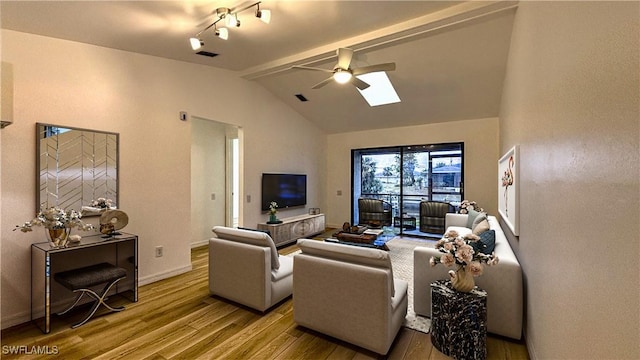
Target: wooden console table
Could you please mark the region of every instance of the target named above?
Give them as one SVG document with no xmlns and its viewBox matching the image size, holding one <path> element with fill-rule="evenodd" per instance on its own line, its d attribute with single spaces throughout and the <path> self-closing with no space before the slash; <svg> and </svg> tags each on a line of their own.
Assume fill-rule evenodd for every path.
<svg viewBox="0 0 640 360">
<path fill-rule="evenodd" d="M 298 239 L 312 236 L 324 232 L 325 228 L 325 214 L 302 215 L 288 218 L 279 219 L 283 222 L 277 224 L 261 223 L 258 224 L 258 230 L 268 230 L 276 246 L 282 246 L 295 241 Z"/>
<path fill-rule="evenodd" d="M 49 333 L 51 328 L 51 314 L 55 313 L 54 309 L 61 309 L 68 305 L 74 298 L 74 294 L 56 282 L 51 280 L 56 273 L 77 268 L 106 262 L 125 269 L 127 273 L 126 277 L 115 286 L 110 293 L 123 295 L 133 302 L 138 302 L 138 239 L 137 235 L 123 233 L 114 237 L 104 238 L 101 234 L 83 237 L 79 243 L 62 248 L 52 248 L 48 242 L 31 244 L 31 320 L 45 333 Z"/>
</svg>

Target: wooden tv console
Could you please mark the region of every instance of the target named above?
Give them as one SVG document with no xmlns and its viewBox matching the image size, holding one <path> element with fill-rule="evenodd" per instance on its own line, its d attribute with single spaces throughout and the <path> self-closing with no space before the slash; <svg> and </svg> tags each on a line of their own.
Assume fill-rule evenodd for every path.
<svg viewBox="0 0 640 360">
<path fill-rule="evenodd" d="M 277 247 L 282 246 L 296 241 L 301 238 L 305 238 L 324 232 L 325 228 L 325 214 L 307 215 L 306 214 L 293 217 L 278 219 L 282 221 L 282 223 L 275 224 L 261 223 L 258 224 L 258 230 L 268 230 Z"/>
</svg>

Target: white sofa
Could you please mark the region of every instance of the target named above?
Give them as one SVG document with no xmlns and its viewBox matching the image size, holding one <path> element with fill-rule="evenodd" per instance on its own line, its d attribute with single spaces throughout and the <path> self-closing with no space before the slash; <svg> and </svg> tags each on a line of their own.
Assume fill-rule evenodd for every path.
<svg viewBox="0 0 640 360">
<path fill-rule="evenodd" d="M 408 306 L 407 290 L 408 282 L 394 279 L 388 252 L 382 250 L 304 239 L 297 242 L 302 252 L 294 257 L 293 305 L 294 321 L 300 325 L 383 355 L 387 353 L 404 321 Z"/>
<path fill-rule="evenodd" d="M 495 231 L 495 253 L 499 258 L 499 264 L 495 266 L 484 266 L 484 274 L 474 279 L 477 286 L 487 291 L 487 330 L 492 333 L 515 339 L 520 339 L 522 334 L 523 310 L 523 283 L 521 267 L 506 238 L 495 216 L 487 216 L 490 229 Z M 433 256 L 441 256 L 440 252 L 433 247 L 416 247 L 414 251 L 414 307 L 416 314 L 431 317 L 431 293 L 430 284 L 436 280 L 449 279 L 448 271 L 452 269 L 440 264 L 432 268 L 428 260 Z M 445 221 L 447 231 L 455 230 L 462 235 L 470 233 L 471 229 L 466 227 L 468 214 L 447 214 Z"/>
<path fill-rule="evenodd" d="M 209 286 L 210 294 L 222 297 L 263 312 L 292 294 L 293 284 L 293 259 L 289 257 L 279 257 L 274 243 L 270 236 L 263 232 L 217 226 L 212 229 L 215 235 L 209 242 Z"/>
</svg>

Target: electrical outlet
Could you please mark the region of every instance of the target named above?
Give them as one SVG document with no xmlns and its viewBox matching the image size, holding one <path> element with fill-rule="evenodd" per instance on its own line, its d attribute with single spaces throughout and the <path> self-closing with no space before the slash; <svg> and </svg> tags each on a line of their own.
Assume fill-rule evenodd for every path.
<svg viewBox="0 0 640 360">
<path fill-rule="evenodd" d="M 163 248 L 162 246 L 159 246 L 155 247 L 155 256 L 158 257 L 162 257 L 163 255 Z"/>
</svg>

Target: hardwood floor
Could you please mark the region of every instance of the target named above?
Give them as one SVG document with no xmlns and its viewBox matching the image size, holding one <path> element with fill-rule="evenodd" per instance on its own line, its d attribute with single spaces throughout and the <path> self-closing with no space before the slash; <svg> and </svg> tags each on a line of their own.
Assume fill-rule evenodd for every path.
<svg viewBox="0 0 640 360">
<path fill-rule="evenodd" d="M 69 325 L 83 317 L 86 308 L 62 317 L 53 316 L 51 333 L 46 335 L 29 322 L 4 330 L 1 334 L 3 359 L 49 359 L 53 358 L 74 359 L 326 359 L 361 359 L 384 358 L 376 354 L 298 326 L 293 321 L 292 302 L 290 298 L 264 314 L 209 295 L 208 290 L 208 257 L 207 246 L 192 250 L 193 271 L 144 286 L 139 289 L 139 302 L 133 304 L 116 296 L 109 301 L 110 305 L 125 305 L 126 311 L 96 317 L 77 329 L 71 329 Z M 433 347 L 428 334 L 402 328 L 388 355 L 387 359 L 450 359 Z M 489 336 L 487 340 L 488 359 L 528 359 L 525 343 Z M 281 255 L 297 250 L 296 245 L 280 250 Z"/>
</svg>

